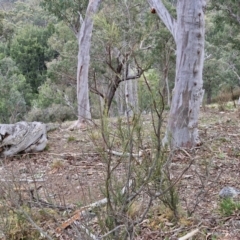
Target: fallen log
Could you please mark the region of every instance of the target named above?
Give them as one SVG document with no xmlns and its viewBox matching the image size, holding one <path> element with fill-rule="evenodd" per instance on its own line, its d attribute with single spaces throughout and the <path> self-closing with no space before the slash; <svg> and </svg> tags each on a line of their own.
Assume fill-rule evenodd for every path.
<svg viewBox="0 0 240 240">
<path fill-rule="evenodd" d="M 46 125 L 40 122 L 18 122 L 14 124 L 0 124 L 0 151 L 1 155 L 6 157 L 15 155 L 19 153 L 38 152 L 44 150 L 47 144 L 47 132 Z"/>
</svg>

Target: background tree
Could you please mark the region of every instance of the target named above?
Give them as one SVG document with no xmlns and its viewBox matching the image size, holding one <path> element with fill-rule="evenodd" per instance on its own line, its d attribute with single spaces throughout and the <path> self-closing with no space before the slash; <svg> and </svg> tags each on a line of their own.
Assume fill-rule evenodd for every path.
<svg viewBox="0 0 240 240">
<path fill-rule="evenodd" d="M 85 121 L 91 119 L 90 106 L 89 100 L 88 81 L 88 76 L 90 57 L 90 50 L 91 40 L 93 25 L 93 16 L 97 11 L 100 4 L 101 0 L 91 1 L 87 4 L 87 1 L 52 1 L 44 0 L 43 5 L 49 12 L 53 13 L 60 19 L 65 21 L 73 32 L 77 38 L 78 42 L 78 53 L 77 76 L 77 87 L 78 109 L 78 122 L 74 125 L 80 127 L 84 126 Z M 82 12 L 85 12 L 84 20 L 83 21 Z"/>
<path fill-rule="evenodd" d="M 48 47 L 47 40 L 54 31 L 53 23 L 55 19 L 51 18 L 48 18 L 43 9 L 39 7 L 38 1 L 35 0 L 31 1 L 27 0 L 25 1 L 15 1 L 1 2 L 1 17 L 0 46 L 1 52 L 0 56 L 1 66 L 1 86 L 3 90 L 1 96 L 1 108 L 0 112 L 1 116 L 1 123 L 7 123 L 25 119 L 25 114 L 31 109 L 33 99 L 38 95 L 38 88 L 46 79 L 46 62 L 55 57 L 56 52 Z"/>
<path fill-rule="evenodd" d="M 239 16 L 238 3 L 234 1 L 230 1 L 226 2 L 222 1 L 210 1 L 206 18 L 206 48 L 204 74 L 205 81 L 204 86 L 206 90 L 206 95 L 207 103 L 211 103 L 213 101 L 221 103 L 237 98 L 239 95 L 239 49 L 239 26 L 236 16 Z M 229 13 L 234 13 L 233 15 Z"/>
<path fill-rule="evenodd" d="M 38 93 L 38 87 L 43 84 L 46 79 L 46 70 L 47 72 L 46 62 L 57 56 L 57 53 L 49 48 L 47 44 L 48 38 L 53 34 L 54 30 L 53 26 L 49 26 L 48 28 L 40 28 L 36 26 L 31 25 L 27 25 L 18 31 L 16 35 L 12 41 L 10 49 L 10 56 L 17 64 L 22 73 L 25 77 L 27 81 L 31 86 L 33 93 Z"/>
</svg>

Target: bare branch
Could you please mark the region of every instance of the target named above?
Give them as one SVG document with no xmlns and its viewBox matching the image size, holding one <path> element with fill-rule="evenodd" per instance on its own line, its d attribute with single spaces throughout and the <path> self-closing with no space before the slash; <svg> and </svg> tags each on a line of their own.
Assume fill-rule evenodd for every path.
<svg viewBox="0 0 240 240">
<path fill-rule="evenodd" d="M 160 18 L 171 33 L 173 36 L 176 43 L 176 21 L 171 15 L 164 5 L 161 0 L 148 0 L 149 5 L 153 8 L 154 8 Z"/>
<path fill-rule="evenodd" d="M 90 86 L 90 90 L 93 94 L 94 93 L 98 95 L 104 99 L 106 97 L 102 94 L 104 93 L 101 93 L 98 89 L 91 87 Z"/>
<path fill-rule="evenodd" d="M 181 240 L 186 240 L 192 237 L 198 233 L 199 231 L 199 229 L 196 229 L 191 232 L 180 238 L 178 239 Z"/>
</svg>

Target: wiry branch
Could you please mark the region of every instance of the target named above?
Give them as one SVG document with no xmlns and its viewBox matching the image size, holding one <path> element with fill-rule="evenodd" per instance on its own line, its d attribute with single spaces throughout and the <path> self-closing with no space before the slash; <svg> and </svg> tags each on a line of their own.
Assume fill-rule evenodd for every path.
<svg viewBox="0 0 240 240">
<path fill-rule="evenodd" d="M 90 90 L 91 92 L 96 94 L 103 98 L 105 98 L 103 94 L 97 89 L 92 87 L 90 87 Z"/>
</svg>

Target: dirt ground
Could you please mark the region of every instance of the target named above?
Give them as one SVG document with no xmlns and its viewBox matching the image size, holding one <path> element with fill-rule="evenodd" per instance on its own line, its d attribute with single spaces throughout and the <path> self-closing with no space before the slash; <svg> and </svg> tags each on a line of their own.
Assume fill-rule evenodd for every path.
<svg viewBox="0 0 240 240">
<path fill-rule="evenodd" d="M 199 129 L 203 145 L 191 151 L 182 150 L 175 153 L 172 161 L 171 168 L 173 178 L 177 178 L 192 160 L 193 162 L 189 170 L 184 173 L 177 187 L 178 188 L 181 212 L 190 214 L 184 220 L 173 224 L 162 214 L 157 214 L 146 219 L 142 225 L 141 233 L 137 239 L 175 239 L 195 229 L 200 230 L 192 239 L 240 239 L 240 211 L 235 211 L 229 216 L 225 216 L 219 211 L 220 203 L 219 192 L 223 187 L 228 186 L 239 188 L 240 172 L 240 123 L 238 111 L 234 109 L 223 112 L 209 108 L 201 111 Z M 0 177 L 2 184 L 13 183 L 13 187 L 20 192 L 26 190 L 38 195 L 41 200 L 59 206 L 58 222 L 51 225 L 53 229 L 70 217 L 62 214 L 64 208 L 73 208 L 74 210 L 103 198 L 102 190 L 104 186 L 105 179 L 106 165 L 102 158 L 100 150 L 103 146 L 101 135 L 95 131 L 96 127 L 92 127 L 82 130 L 67 130 L 71 123 L 67 121 L 55 130 L 48 133 L 49 142 L 45 151 L 40 153 L 22 155 L 11 158 L 3 159 L 0 168 Z M 147 127 L 151 120 L 150 116 L 145 116 L 144 121 Z M 116 126 L 113 120 L 112 124 L 113 132 Z M 119 177 L 124 173 L 119 168 Z"/>
</svg>

